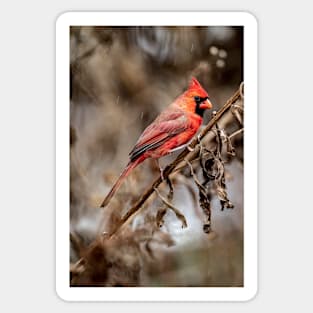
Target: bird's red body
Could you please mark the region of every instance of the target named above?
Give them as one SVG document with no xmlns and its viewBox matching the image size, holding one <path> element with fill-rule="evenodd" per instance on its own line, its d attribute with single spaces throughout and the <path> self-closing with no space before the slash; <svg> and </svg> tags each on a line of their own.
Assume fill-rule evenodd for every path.
<svg viewBox="0 0 313 313">
<path fill-rule="evenodd" d="M 208 99 L 208 94 L 196 79 L 192 78 L 188 89 L 171 104 L 146 128 L 129 154 L 130 160 L 128 164 L 101 205 L 102 208 L 107 205 L 114 194 L 120 186 L 122 182 L 135 167 L 146 159 L 151 158 L 157 159 L 168 154 L 177 148 L 189 142 L 197 132 L 202 122 L 203 110 L 212 108 L 212 105 Z"/>
</svg>

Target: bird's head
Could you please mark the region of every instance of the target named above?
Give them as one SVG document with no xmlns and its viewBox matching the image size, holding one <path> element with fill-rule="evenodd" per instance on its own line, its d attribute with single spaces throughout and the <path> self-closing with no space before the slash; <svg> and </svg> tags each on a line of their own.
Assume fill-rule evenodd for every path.
<svg viewBox="0 0 313 313">
<path fill-rule="evenodd" d="M 212 105 L 209 99 L 209 95 L 208 94 L 200 84 L 196 78 L 192 77 L 188 88 L 184 94 L 183 93 L 184 105 L 183 103 L 184 109 L 185 109 L 192 112 L 197 114 L 202 117 L 203 117 L 204 111 L 207 109 L 211 109 Z"/>
</svg>

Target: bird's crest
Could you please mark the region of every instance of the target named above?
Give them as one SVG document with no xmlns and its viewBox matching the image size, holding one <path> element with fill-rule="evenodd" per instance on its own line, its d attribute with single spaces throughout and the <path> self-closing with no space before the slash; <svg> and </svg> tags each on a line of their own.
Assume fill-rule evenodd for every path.
<svg viewBox="0 0 313 313">
<path fill-rule="evenodd" d="M 192 77 L 190 82 L 189 85 L 187 92 L 188 94 L 201 96 L 202 97 L 207 97 L 208 95 L 207 93 L 196 78 L 194 77 Z"/>
<path fill-rule="evenodd" d="M 188 88 L 189 90 L 192 89 L 198 89 L 199 87 L 202 88 L 200 84 L 196 78 L 194 77 L 192 77 Z"/>
</svg>

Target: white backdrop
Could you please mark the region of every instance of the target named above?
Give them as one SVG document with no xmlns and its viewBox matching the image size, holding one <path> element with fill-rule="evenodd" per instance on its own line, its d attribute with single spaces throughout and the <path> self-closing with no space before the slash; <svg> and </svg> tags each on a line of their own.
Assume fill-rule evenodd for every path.
<svg viewBox="0 0 313 313">
<path fill-rule="evenodd" d="M 74 2 L 56 0 L 52 2 L 30 0 L 2 2 L 0 12 L 0 73 L 1 81 L 0 130 L 1 156 L 0 160 L 1 206 L 0 232 L 1 248 L 0 266 L 1 274 L 1 312 L 19 312 L 29 310 L 33 312 L 119 312 L 134 310 L 138 312 L 159 312 L 163 310 L 178 310 L 182 313 L 192 310 L 203 310 L 215 312 L 260 312 L 270 309 L 312 311 L 311 293 L 312 265 L 311 242 L 312 204 L 310 199 L 311 189 L 308 180 L 312 172 L 311 154 L 305 149 L 310 145 L 312 97 L 310 93 L 313 49 L 311 44 L 312 12 L 309 1 L 286 2 L 282 1 L 259 2 L 245 1 L 236 2 L 223 0 L 206 2 L 200 0 L 171 2 L 160 0 L 155 5 L 146 1 L 116 1 L 111 2 L 78 0 Z M 70 10 L 128 10 L 136 10 L 246 10 L 253 13 L 259 20 L 259 193 L 259 291 L 257 297 L 246 303 L 105 303 L 65 303 L 56 296 L 55 289 L 54 207 L 55 151 L 54 135 L 55 109 L 54 81 L 55 77 L 55 20 L 60 13 Z"/>
</svg>

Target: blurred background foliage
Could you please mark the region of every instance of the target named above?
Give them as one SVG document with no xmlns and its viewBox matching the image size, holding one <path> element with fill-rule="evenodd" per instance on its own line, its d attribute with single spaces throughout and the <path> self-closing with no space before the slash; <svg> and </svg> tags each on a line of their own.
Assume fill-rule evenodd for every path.
<svg viewBox="0 0 313 313">
<path fill-rule="evenodd" d="M 128 161 L 128 154 L 145 127 L 186 88 L 191 76 L 195 76 L 208 92 L 215 111 L 235 92 L 243 78 L 243 29 L 238 27 L 113 27 L 84 26 L 70 28 L 70 82 L 71 172 L 70 198 L 71 202 L 71 264 L 76 263 L 82 253 L 88 261 L 83 271 L 72 275 L 71 285 L 130 286 L 243 286 L 243 146 L 242 135 L 235 138 L 233 142 L 237 156 L 226 160 L 226 183 L 229 197 L 236 207 L 232 210 L 221 211 L 219 205 L 213 201 L 212 223 L 213 233 L 205 234 L 202 229 L 203 215 L 199 206 L 194 204 L 192 195 L 183 184 L 175 183 L 174 203 L 186 217 L 189 226 L 183 230 L 172 212 L 167 213 L 164 225 L 155 232 L 155 212 L 152 205 L 136 218 L 116 241 L 108 242 L 99 241 L 99 235 L 106 231 L 152 182 L 158 174 L 158 170 L 150 160 L 139 166 L 123 186 L 109 208 L 99 210 L 99 205 L 121 171 Z M 237 128 L 236 122 L 227 122 L 227 129 L 230 133 Z M 161 164 L 166 165 L 174 156 L 169 156 L 161 160 Z M 211 111 L 205 114 L 204 124 L 210 119 Z M 92 248 L 82 248 L 92 244 Z"/>
</svg>

